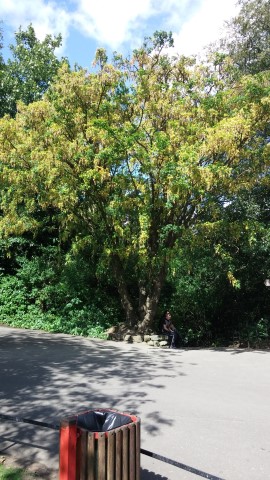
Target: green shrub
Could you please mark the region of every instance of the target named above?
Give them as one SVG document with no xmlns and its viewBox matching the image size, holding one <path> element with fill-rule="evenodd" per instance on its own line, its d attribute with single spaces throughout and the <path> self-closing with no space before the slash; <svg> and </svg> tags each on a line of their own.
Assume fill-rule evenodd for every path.
<svg viewBox="0 0 270 480">
<path fill-rule="evenodd" d="M 106 328 L 118 322 L 120 315 L 120 310 L 118 302 L 113 292 L 108 292 L 105 286 L 98 285 L 96 280 L 90 275 L 88 266 L 79 259 L 77 264 L 76 259 L 66 264 L 64 255 L 59 256 L 58 248 L 50 247 L 40 249 L 40 255 L 29 259 L 25 256 L 17 257 L 18 266 L 16 275 L 0 274 L 0 321 L 11 326 L 24 328 L 39 329 L 46 331 L 98 337 L 104 337 Z"/>
</svg>

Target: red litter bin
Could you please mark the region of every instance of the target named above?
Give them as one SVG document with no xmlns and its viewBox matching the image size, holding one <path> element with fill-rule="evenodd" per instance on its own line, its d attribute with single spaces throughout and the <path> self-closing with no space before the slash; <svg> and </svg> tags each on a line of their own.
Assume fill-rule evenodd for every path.
<svg viewBox="0 0 270 480">
<path fill-rule="evenodd" d="M 60 480 L 139 480 L 140 476 L 140 419 L 136 416 L 109 409 L 95 409 L 86 411 L 74 416 L 61 420 L 60 425 L 59 479 Z"/>
</svg>

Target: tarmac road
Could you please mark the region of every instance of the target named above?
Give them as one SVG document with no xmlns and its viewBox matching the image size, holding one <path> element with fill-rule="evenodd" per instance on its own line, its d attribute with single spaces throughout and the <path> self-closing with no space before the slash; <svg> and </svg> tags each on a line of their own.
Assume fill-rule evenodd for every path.
<svg viewBox="0 0 270 480">
<path fill-rule="evenodd" d="M 137 415 L 141 418 L 142 438 L 141 447 L 226 480 L 270 480 L 270 351 L 192 349 L 178 350 L 164 350 L 140 344 L 134 345 L 19 329 L 0 327 L 0 414 L 13 415 L 51 423 L 58 422 L 60 418 L 88 409 L 99 408 L 111 408 Z M 55 431 L 20 423 L 13 423 L 0 420 L 0 455 L 13 455 L 23 464 L 41 463 L 56 471 L 58 467 L 58 435 Z M 142 455 L 141 459 L 142 469 L 141 480 L 195 480 L 201 477 Z"/>
</svg>

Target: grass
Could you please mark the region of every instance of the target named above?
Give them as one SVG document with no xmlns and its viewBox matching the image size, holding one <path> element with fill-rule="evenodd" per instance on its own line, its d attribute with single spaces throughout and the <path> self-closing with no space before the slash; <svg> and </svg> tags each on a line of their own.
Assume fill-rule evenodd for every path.
<svg viewBox="0 0 270 480">
<path fill-rule="evenodd" d="M 0 480 L 23 480 L 24 478 L 24 471 L 22 468 L 8 467 L 3 466 L 5 465 L 0 465 Z"/>
</svg>

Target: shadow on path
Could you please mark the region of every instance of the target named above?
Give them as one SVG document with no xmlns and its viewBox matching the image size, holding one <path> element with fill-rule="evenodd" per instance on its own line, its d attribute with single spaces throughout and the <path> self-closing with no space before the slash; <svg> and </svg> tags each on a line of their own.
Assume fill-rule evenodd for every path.
<svg viewBox="0 0 270 480">
<path fill-rule="evenodd" d="M 141 469 L 141 473 L 140 478 L 142 480 L 169 480 L 168 477 L 165 477 L 159 474 L 157 474 L 146 469 Z"/>
<path fill-rule="evenodd" d="M 60 418 L 76 414 L 83 410 L 95 408 L 111 408 L 141 416 L 143 406 L 148 405 L 152 412 L 143 420 L 143 428 L 151 435 L 159 435 L 163 425 L 173 426 L 173 418 L 165 417 L 155 406 L 158 391 L 164 389 L 163 378 L 175 378 L 177 369 L 177 376 L 184 375 L 181 371 L 182 365 L 181 356 L 170 355 L 169 351 L 161 351 L 156 355 L 146 348 L 129 345 L 118 345 L 114 343 L 56 334 L 54 335 L 36 331 L 0 328 L 0 400 L 1 404 L 0 413 L 53 423 L 59 423 Z M 39 461 L 41 449 L 45 463 L 50 460 L 56 466 L 58 462 L 58 432 L 19 423 L 1 422 L 0 429 L 0 452 L 14 452 L 20 456 L 24 454 L 22 449 L 27 447 L 27 456 L 24 460 L 27 465 Z M 149 476 L 144 478 L 163 478 Z"/>
</svg>

